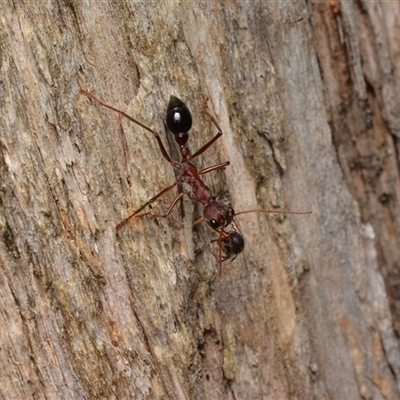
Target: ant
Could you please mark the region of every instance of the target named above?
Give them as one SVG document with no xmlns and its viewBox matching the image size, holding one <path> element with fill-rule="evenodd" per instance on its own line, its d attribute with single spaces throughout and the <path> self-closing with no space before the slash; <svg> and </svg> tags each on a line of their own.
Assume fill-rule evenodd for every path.
<svg viewBox="0 0 400 400">
<path fill-rule="evenodd" d="M 190 111 L 180 99 L 174 96 L 170 97 L 166 115 L 166 124 L 168 129 L 173 135 L 180 149 L 181 158 L 180 162 L 173 160 L 166 150 L 158 133 L 135 119 L 124 112 L 106 104 L 84 89 L 80 89 L 80 93 L 90 98 L 100 105 L 116 112 L 153 134 L 163 156 L 180 175 L 177 180 L 154 196 L 134 212 L 116 225 L 116 230 L 118 230 L 134 217 L 142 217 L 149 215 L 155 217 L 167 217 L 180 199 L 185 195 L 194 200 L 199 202 L 204 206 L 202 218 L 196 221 L 195 225 L 204 221 L 215 231 L 220 234 L 217 240 L 218 248 L 219 277 L 222 272 L 222 262 L 232 258 L 232 262 L 244 248 L 244 239 L 234 218 L 239 215 L 249 213 L 284 214 L 309 214 L 313 211 L 303 212 L 298 212 L 282 210 L 264 210 L 260 209 L 248 210 L 237 213 L 232 208 L 221 202 L 216 201 L 210 188 L 202 181 L 201 176 L 213 171 L 226 168 L 231 162 L 227 161 L 203 169 L 199 171 L 192 161 L 203 153 L 221 137 L 223 133 L 215 118 L 207 111 L 207 98 L 203 101 L 202 111 L 205 116 L 218 130 L 217 134 L 192 155 L 186 144 L 189 138 L 188 132 L 192 126 L 192 117 Z M 164 214 L 157 214 L 150 212 L 140 212 L 175 186 L 185 182 L 190 188 L 179 193 L 172 202 Z M 231 225 L 231 230 L 226 229 Z"/>
</svg>

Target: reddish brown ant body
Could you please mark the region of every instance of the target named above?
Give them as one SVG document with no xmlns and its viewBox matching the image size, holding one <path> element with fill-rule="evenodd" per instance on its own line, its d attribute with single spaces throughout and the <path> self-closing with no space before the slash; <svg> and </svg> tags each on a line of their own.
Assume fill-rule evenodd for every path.
<svg viewBox="0 0 400 400">
<path fill-rule="evenodd" d="M 155 217 L 167 217 L 177 203 L 184 195 L 188 195 L 191 199 L 199 202 L 204 206 L 202 218 L 195 222 L 195 224 L 205 221 L 213 230 L 219 233 L 218 248 L 219 275 L 221 275 L 222 267 L 222 262 L 230 258 L 234 258 L 244 250 L 244 239 L 238 227 L 234 217 L 241 214 L 256 212 L 272 214 L 308 214 L 312 212 L 298 212 L 279 210 L 263 210 L 259 209 L 243 211 L 235 214 L 233 209 L 221 202 L 216 201 L 209 187 L 202 181 L 201 176 L 213 171 L 224 168 L 231 163 L 228 161 L 205 168 L 199 171 L 191 161 L 206 151 L 223 133 L 215 118 L 208 112 L 206 102 L 204 102 L 202 112 L 214 125 L 218 131 L 214 137 L 192 155 L 186 144 L 189 137 L 188 133 L 192 125 L 192 119 L 190 111 L 182 101 L 175 96 L 171 96 L 167 109 L 166 124 L 169 130 L 173 135 L 180 149 L 181 158 L 180 162 L 175 161 L 170 157 L 163 144 L 159 134 L 125 113 L 104 103 L 86 90 L 80 89 L 80 93 L 89 97 L 100 105 L 116 112 L 153 134 L 163 156 L 180 175 L 174 183 L 162 190 L 116 226 L 117 231 L 133 217 L 142 217 L 148 215 Z M 185 183 L 192 189 L 183 191 L 176 196 L 164 214 L 157 214 L 150 212 L 141 213 L 142 210 L 180 183 Z M 231 225 L 231 230 L 226 229 Z"/>
</svg>

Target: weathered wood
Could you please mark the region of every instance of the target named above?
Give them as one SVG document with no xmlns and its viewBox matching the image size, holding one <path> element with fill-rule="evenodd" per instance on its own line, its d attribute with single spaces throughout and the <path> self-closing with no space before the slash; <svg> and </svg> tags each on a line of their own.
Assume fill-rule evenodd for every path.
<svg viewBox="0 0 400 400">
<path fill-rule="evenodd" d="M 396 3 L 361 2 L 175 2 L 68 2 L 4 2 L 1 21 L 0 150 L 0 322 L 0 394 L 7 399 L 53 398 L 256 399 L 400 399 L 399 305 L 400 191 L 399 178 L 400 58 L 400 7 Z M 193 152 L 216 133 L 200 112 L 205 95 L 225 135 L 197 161 L 200 168 L 227 160 L 232 163 L 225 171 L 204 176 L 216 195 L 239 211 L 254 208 L 313 210 L 312 216 L 269 216 L 248 213 L 237 217 L 246 241 L 245 251 L 217 277 L 215 234 L 207 226 L 192 226 L 202 209 L 187 199 L 165 220 L 146 218 L 133 221 L 116 233 L 114 225 L 174 179 L 174 174 L 149 133 L 78 94 L 81 86 L 158 131 L 173 156 L 178 155 L 173 142 L 165 133 L 163 118 L 170 94 L 180 96 L 195 117 L 189 145 Z M 170 193 L 152 207 L 164 210 L 175 194 Z"/>
</svg>

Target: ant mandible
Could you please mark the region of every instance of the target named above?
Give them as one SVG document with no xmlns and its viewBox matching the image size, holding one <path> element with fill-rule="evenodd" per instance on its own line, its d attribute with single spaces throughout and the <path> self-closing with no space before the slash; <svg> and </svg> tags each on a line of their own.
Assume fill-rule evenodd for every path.
<svg viewBox="0 0 400 400">
<path fill-rule="evenodd" d="M 205 116 L 218 130 L 216 135 L 192 155 L 186 144 L 189 137 L 188 133 L 192 125 L 192 117 L 190 111 L 182 101 L 175 96 L 171 96 L 167 109 L 166 118 L 166 126 L 174 136 L 176 142 L 179 146 L 181 155 L 181 162 L 174 161 L 169 155 L 164 146 L 158 133 L 135 119 L 124 112 L 106 104 L 84 89 L 80 89 L 80 93 L 92 99 L 100 105 L 116 112 L 153 134 L 163 156 L 180 175 L 174 183 L 159 192 L 134 212 L 115 226 L 117 231 L 134 217 L 138 218 L 148 215 L 155 217 L 167 217 L 180 199 L 185 195 L 200 203 L 204 206 L 203 217 L 196 221 L 195 225 L 204 221 L 214 230 L 219 233 L 218 241 L 218 253 L 219 275 L 221 277 L 222 267 L 222 262 L 232 257 L 234 258 L 244 250 L 244 239 L 234 218 L 239 215 L 249 213 L 284 214 L 308 214 L 312 212 L 298 212 L 282 210 L 264 210 L 260 209 L 248 210 L 237 213 L 232 208 L 221 202 L 216 201 L 209 187 L 202 181 L 201 176 L 210 172 L 224 168 L 229 165 L 229 161 L 223 162 L 199 171 L 191 161 L 206 151 L 223 133 L 216 120 L 207 110 L 207 99 L 203 102 L 202 111 Z M 190 188 L 179 193 L 172 202 L 164 214 L 157 214 L 150 212 L 141 213 L 141 211 L 180 183 L 186 183 Z M 231 225 L 231 230 L 226 229 Z"/>
</svg>

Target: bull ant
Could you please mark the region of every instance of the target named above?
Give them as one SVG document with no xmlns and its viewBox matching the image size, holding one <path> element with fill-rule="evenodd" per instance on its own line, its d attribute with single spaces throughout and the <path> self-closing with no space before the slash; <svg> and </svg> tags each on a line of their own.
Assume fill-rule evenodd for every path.
<svg viewBox="0 0 400 400">
<path fill-rule="evenodd" d="M 221 275 L 223 262 L 230 258 L 234 259 L 244 248 L 244 239 L 235 220 L 236 216 L 248 213 L 283 214 L 308 214 L 312 212 L 298 212 L 282 210 L 264 210 L 260 209 L 248 210 L 235 213 L 232 208 L 221 202 L 216 201 L 209 187 L 202 181 L 201 176 L 216 170 L 223 169 L 230 164 L 229 160 L 203 169 L 199 171 L 192 161 L 202 154 L 222 136 L 223 132 L 214 117 L 207 110 L 207 98 L 203 104 L 202 111 L 205 116 L 218 130 L 216 135 L 193 154 L 191 154 L 187 144 L 189 137 L 188 133 L 192 125 L 192 117 L 190 111 L 182 101 L 175 96 L 171 96 L 167 109 L 166 118 L 166 126 L 173 135 L 180 149 L 181 158 L 180 162 L 173 160 L 166 150 L 158 133 L 125 113 L 111 106 L 106 104 L 84 89 L 80 89 L 80 93 L 90 98 L 100 105 L 116 112 L 153 134 L 163 156 L 180 175 L 176 181 L 159 192 L 134 212 L 116 225 L 116 230 L 120 229 L 130 220 L 134 217 L 139 218 L 149 215 L 153 217 L 167 217 L 181 198 L 186 195 L 193 200 L 200 202 L 204 207 L 202 217 L 195 224 L 205 221 L 211 228 L 219 234 L 217 241 L 218 245 L 218 253 L 219 275 Z M 190 188 L 179 193 L 172 202 L 164 214 L 157 214 L 150 212 L 140 212 L 175 186 L 185 182 Z"/>
</svg>

